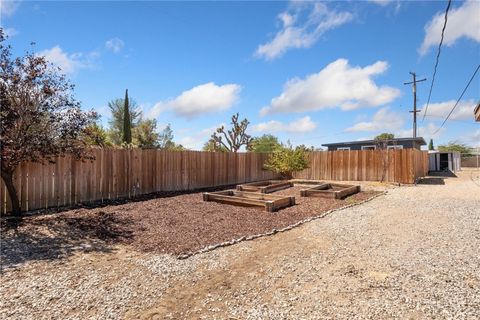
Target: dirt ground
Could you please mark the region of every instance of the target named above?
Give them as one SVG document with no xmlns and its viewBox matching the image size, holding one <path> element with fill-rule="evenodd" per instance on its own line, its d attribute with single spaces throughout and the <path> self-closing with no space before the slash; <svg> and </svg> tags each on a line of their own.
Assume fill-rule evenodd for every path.
<svg viewBox="0 0 480 320">
<path fill-rule="evenodd" d="M 317 197 L 300 197 L 300 190 L 306 187 L 294 186 L 271 194 L 290 196 L 296 196 L 296 205 L 271 213 L 256 207 L 243 207 L 203 201 L 201 192 L 162 197 L 144 201 L 137 201 L 119 205 L 111 205 L 100 208 L 72 210 L 56 214 L 27 217 L 20 223 L 16 222 L 12 223 L 2 222 L 2 241 L 5 245 L 2 251 L 3 266 L 21 262 L 23 255 L 29 256 L 34 255 L 46 258 L 54 251 L 68 250 L 66 245 L 75 248 L 82 246 L 106 246 L 116 244 L 128 244 L 136 250 L 144 252 L 167 253 L 176 255 L 194 252 L 207 246 L 246 236 L 260 234 L 291 225 L 306 218 L 361 201 L 375 195 L 374 191 L 361 192 L 341 200 L 315 198 Z"/>
<path fill-rule="evenodd" d="M 76 249 L 69 256 L 60 251 L 57 259 L 35 259 L 21 262 L 17 267 L 4 269 L 0 291 L 0 318 L 23 319 L 119 319 L 358 319 L 476 319 L 480 318 L 480 255 L 480 187 L 475 181 L 476 174 L 464 170 L 455 177 L 432 177 L 423 184 L 393 188 L 372 183 L 364 186 L 378 190 L 387 188 L 388 193 L 364 204 L 338 211 L 289 231 L 223 248 L 182 260 L 160 253 L 139 251 L 130 245 L 111 245 L 99 239 L 99 247 L 92 245 Z"/>
</svg>

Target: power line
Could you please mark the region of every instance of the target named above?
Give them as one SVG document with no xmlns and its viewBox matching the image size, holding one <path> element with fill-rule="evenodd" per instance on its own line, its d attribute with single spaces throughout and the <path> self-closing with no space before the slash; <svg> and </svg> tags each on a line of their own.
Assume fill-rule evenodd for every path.
<svg viewBox="0 0 480 320">
<path fill-rule="evenodd" d="M 450 121 L 454 121 L 458 122 L 467 123 L 471 124 L 473 121 L 474 120 L 468 120 L 454 119 L 450 119 Z M 425 117 L 436 119 L 443 119 L 443 116 L 428 115 Z"/>
<path fill-rule="evenodd" d="M 442 124 L 433 134 L 434 135 L 442 128 L 453 112 L 462 98 L 464 94 L 473 80 L 475 76 L 480 68 L 480 64 L 479 64 L 476 69 L 472 76 L 468 82 L 466 86 L 462 92 L 460 96 L 451 110 L 445 119 Z"/>
<path fill-rule="evenodd" d="M 438 65 L 439 63 L 439 59 L 444 38 L 444 33 L 446 28 L 448 17 L 448 13 L 450 8 L 451 2 L 451 0 L 449 0 L 448 3 L 445 13 L 444 18 L 444 24 L 442 29 L 440 42 L 439 44 L 436 58 L 436 62 L 434 68 L 431 84 L 430 88 L 427 102 L 422 120 L 422 122 L 423 122 L 427 113 L 430 101 L 434 83 Z"/>
</svg>

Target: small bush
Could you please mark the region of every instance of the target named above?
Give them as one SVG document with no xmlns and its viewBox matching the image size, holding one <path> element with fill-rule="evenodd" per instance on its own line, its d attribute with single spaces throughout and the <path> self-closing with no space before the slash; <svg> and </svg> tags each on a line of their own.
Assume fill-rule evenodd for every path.
<svg viewBox="0 0 480 320">
<path fill-rule="evenodd" d="M 278 173 L 283 177 L 281 178 L 291 179 L 294 172 L 300 171 L 309 167 L 309 162 L 308 155 L 304 147 L 296 147 L 295 149 L 290 145 L 287 146 L 281 146 L 275 149 L 275 151 L 269 157 L 264 165 L 264 169 Z"/>
</svg>

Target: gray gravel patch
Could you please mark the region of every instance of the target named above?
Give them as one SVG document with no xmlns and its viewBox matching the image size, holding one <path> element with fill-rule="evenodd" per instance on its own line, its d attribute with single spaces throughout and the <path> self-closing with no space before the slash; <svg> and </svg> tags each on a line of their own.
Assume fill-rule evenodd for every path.
<svg viewBox="0 0 480 320">
<path fill-rule="evenodd" d="M 445 184 L 408 186 L 394 188 L 370 184 L 364 186 L 388 190 L 387 194 L 362 205 L 335 212 L 324 218 L 310 222 L 290 231 L 224 248 L 182 260 L 166 255 L 134 252 L 129 246 L 117 246 L 108 252 L 79 252 L 67 258 L 50 261 L 34 261 L 1 273 L 0 302 L 0 319 L 107 319 L 130 318 L 173 319 L 372 319 L 396 318 L 401 319 L 480 319 L 480 200 L 480 187 L 474 183 L 469 172 L 462 172 L 455 178 L 444 179 Z"/>
</svg>

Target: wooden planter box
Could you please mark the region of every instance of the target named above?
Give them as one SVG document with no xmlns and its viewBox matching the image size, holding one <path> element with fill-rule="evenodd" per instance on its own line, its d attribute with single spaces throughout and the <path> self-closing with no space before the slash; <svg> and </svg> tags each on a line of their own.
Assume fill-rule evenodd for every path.
<svg viewBox="0 0 480 320">
<path fill-rule="evenodd" d="M 241 191 L 233 190 L 222 191 L 209 193 L 203 193 L 203 201 L 213 201 L 221 203 L 243 206 L 256 206 L 264 208 L 267 212 L 274 212 L 283 208 L 295 205 L 295 197 L 286 196 L 271 195 Z"/>
<path fill-rule="evenodd" d="M 347 185 L 332 183 L 323 183 L 325 184 L 318 185 L 311 188 L 301 190 L 300 193 L 302 197 L 317 197 L 337 199 L 341 199 L 356 193 L 360 192 L 360 185 Z"/>
<path fill-rule="evenodd" d="M 256 192 L 265 193 L 269 193 L 281 190 L 288 188 L 293 187 L 293 183 L 289 181 L 273 180 L 267 180 L 269 181 L 254 182 L 245 184 L 237 185 L 237 190 L 240 191 Z"/>
<path fill-rule="evenodd" d="M 314 180 L 296 179 L 292 179 L 288 181 L 292 182 L 294 185 L 314 185 L 316 186 L 321 185 L 327 183 L 321 180 Z"/>
</svg>

